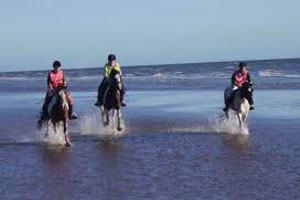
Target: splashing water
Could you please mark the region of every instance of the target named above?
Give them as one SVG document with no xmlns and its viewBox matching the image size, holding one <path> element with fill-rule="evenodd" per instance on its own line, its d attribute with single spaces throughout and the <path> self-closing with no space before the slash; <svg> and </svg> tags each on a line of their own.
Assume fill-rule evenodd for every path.
<svg viewBox="0 0 300 200">
<path fill-rule="evenodd" d="M 57 128 L 56 133 L 54 130 L 52 125 L 50 125 L 48 129 L 48 134 L 45 133 L 47 133 L 47 129 L 48 128 L 44 127 L 40 130 L 36 130 L 27 135 L 25 134 L 17 141 L 15 142 L 20 143 L 31 143 L 42 142 L 52 144 L 64 145 L 65 144 L 65 140 L 64 136 L 63 129 L 62 125 L 57 126 Z"/>
<path fill-rule="evenodd" d="M 45 138 L 45 135 L 42 139 L 42 142 L 44 142 L 52 144 L 59 144 L 63 145 L 65 144 L 65 140 L 63 130 L 63 126 L 61 125 L 60 124 L 57 128 L 56 133 L 51 125 L 48 130 L 48 134 Z M 42 137 L 42 134 L 41 135 Z"/>
<path fill-rule="evenodd" d="M 234 135 L 235 134 L 239 134 L 248 135 L 249 131 L 247 127 L 240 127 L 239 124 L 237 117 L 230 115 L 228 119 L 222 116 L 219 116 L 215 115 L 210 117 L 209 117 L 200 125 L 192 127 L 175 128 L 171 128 L 168 132 L 175 132 L 188 133 L 186 132 L 193 133 L 226 133 Z"/>
<path fill-rule="evenodd" d="M 109 125 L 104 127 L 101 119 L 98 114 L 93 114 L 91 115 L 87 115 L 83 116 L 79 123 L 80 134 L 83 135 L 98 135 L 102 137 L 109 136 L 120 136 L 125 134 L 126 133 L 126 129 L 123 119 L 121 124 L 123 129 L 122 131 L 117 131 L 116 126 L 117 122 L 115 117 L 110 117 L 111 120 Z"/>
</svg>

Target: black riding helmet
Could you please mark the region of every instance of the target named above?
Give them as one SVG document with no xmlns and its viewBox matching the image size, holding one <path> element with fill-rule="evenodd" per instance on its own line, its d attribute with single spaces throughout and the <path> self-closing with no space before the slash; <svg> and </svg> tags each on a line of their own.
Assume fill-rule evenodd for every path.
<svg viewBox="0 0 300 200">
<path fill-rule="evenodd" d="M 113 54 L 109 54 L 108 57 L 108 61 L 112 61 L 116 60 L 116 56 Z"/>
<path fill-rule="evenodd" d="M 246 67 L 247 67 L 247 64 L 244 62 L 240 62 L 239 67 L 239 68 Z"/>
<path fill-rule="evenodd" d="M 56 61 L 53 62 L 53 68 L 57 67 L 61 67 L 61 63 L 60 62 L 56 60 Z"/>
</svg>

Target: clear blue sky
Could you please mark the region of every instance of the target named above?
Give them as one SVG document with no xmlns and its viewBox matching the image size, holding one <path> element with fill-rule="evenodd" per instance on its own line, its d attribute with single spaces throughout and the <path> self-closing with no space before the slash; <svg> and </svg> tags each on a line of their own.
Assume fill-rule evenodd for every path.
<svg viewBox="0 0 300 200">
<path fill-rule="evenodd" d="M 0 13 L 0 71 L 33 70 L 44 70 L 50 68 L 54 59 L 61 60 L 65 68 L 98 67 L 106 61 L 107 54 L 112 53 L 117 54 L 121 65 L 133 65 L 200 62 L 293 57 L 300 57 L 300 0 L 292 0 L 191 0 L 116 0 L 112 1 L 92 0 L 53 0 L 49 1 L 33 0 L 5 0 L 1 2 Z"/>
</svg>

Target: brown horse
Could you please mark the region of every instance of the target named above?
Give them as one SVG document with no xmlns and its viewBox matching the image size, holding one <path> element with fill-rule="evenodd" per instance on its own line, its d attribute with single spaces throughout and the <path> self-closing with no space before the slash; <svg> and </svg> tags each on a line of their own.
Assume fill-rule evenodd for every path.
<svg viewBox="0 0 300 200">
<path fill-rule="evenodd" d="M 108 79 L 109 84 L 108 87 L 105 92 L 102 105 L 100 105 L 100 109 L 104 126 L 108 126 L 110 121 L 109 116 L 109 111 L 113 109 L 113 115 L 114 117 L 116 113 L 117 119 L 117 130 L 120 131 L 122 130 L 121 121 L 121 109 L 120 111 L 121 105 L 120 99 L 121 97 L 121 91 L 123 86 L 122 84 L 121 77 L 119 72 L 115 70 L 112 70 L 110 75 Z"/>
<path fill-rule="evenodd" d="M 55 91 L 53 96 L 48 106 L 47 113 L 49 114 L 44 118 L 39 120 L 37 125 L 40 130 L 43 125 L 47 126 L 46 127 L 46 136 L 48 136 L 50 123 L 52 123 L 54 130 L 55 134 L 57 132 L 57 128 L 61 123 L 62 121 L 63 126 L 63 130 L 65 138 L 65 142 L 66 146 L 70 146 L 71 145 L 69 136 L 68 131 L 69 111 L 69 105 L 67 101 L 67 99 L 66 92 L 62 89 Z"/>
</svg>

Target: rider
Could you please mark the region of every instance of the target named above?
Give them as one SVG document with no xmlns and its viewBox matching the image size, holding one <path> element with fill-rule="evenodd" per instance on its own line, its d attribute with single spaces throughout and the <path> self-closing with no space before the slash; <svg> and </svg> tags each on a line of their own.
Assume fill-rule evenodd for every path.
<svg viewBox="0 0 300 200">
<path fill-rule="evenodd" d="M 72 119 L 76 119 L 79 117 L 74 113 L 73 112 L 73 101 L 71 97 L 70 93 L 67 89 L 67 85 L 65 77 L 65 73 L 61 70 L 61 63 L 58 61 L 54 61 L 53 64 L 53 70 L 49 71 L 47 79 L 47 84 L 48 88 L 43 106 L 41 119 L 45 119 L 45 116 L 47 116 L 47 111 L 49 103 L 50 103 L 55 91 L 58 90 L 63 89 L 66 93 L 67 99 L 69 106 L 69 118 Z"/>
<path fill-rule="evenodd" d="M 252 86 L 253 84 L 251 77 L 247 69 L 247 64 L 242 62 L 239 65 L 239 69 L 233 73 L 231 80 L 232 85 L 231 88 L 231 96 L 228 101 L 225 108 L 223 109 L 225 113 L 227 110 L 228 112 L 229 106 L 232 102 L 234 98 L 235 93 L 238 89 L 242 88 L 243 84 L 247 82 Z M 254 108 L 254 102 L 252 96 L 252 94 L 248 100 L 250 105 L 250 110 L 253 110 Z"/>
<path fill-rule="evenodd" d="M 110 54 L 108 57 L 108 62 L 104 67 L 104 77 L 98 89 L 98 92 L 97 101 L 95 104 L 95 106 L 101 106 L 103 103 L 103 98 L 106 90 L 109 84 L 109 76 L 111 72 L 113 69 L 120 73 L 121 76 L 122 74 L 121 69 L 119 64 L 116 61 L 116 57 L 114 54 Z M 125 91 L 123 87 L 122 88 L 120 92 L 121 96 L 120 102 L 121 100 L 121 106 L 126 106 L 125 102 L 124 101 L 124 97 Z M 123 82 L 121 77 L 121 83 L 123 86 Z"/>
</svg>

